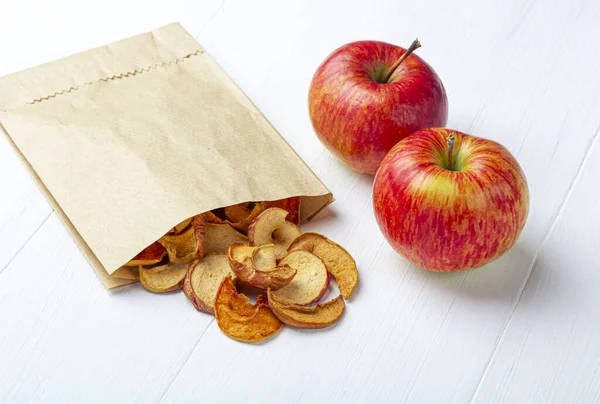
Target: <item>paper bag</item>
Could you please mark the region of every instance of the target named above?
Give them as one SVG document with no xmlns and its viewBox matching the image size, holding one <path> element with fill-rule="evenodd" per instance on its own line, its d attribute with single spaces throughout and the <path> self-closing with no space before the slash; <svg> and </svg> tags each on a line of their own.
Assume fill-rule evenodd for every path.
<svg viewBox="0 0 600 404">
<path fill-rule="evenodd" d="M 330 192 L 283 139 L 253 104 L 193 38 L 177 23 L 154 31 L 8 76 L 0 79 L 0 126 L 55 210 L 106 286 L 110 288 L 134 282 L 136 276 L 119 267 L 184 219 L 216 208 L 248 201 L 267 201 L 300 195 L 302 199 L 302 219 L 310 218 L 333 199 Z"/>
</svg>

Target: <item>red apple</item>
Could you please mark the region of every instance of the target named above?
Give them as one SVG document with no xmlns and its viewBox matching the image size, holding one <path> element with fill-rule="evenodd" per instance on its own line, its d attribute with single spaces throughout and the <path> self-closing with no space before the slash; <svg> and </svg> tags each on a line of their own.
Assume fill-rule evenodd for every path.
<svg viewBox="0 0 600 404">
<path fill-rule="evenodd" d="M 412 52 L 420 46 L 418 39 L 407 50 L 391 44 L 375 41 L 364 41 L 349 43 L 334 51 L 318 68 L 312 80 L 309 93 L 309 110 L 313 128 L 324 145 L 334 154 L 354 170 L 365 173 L 374 174 L 385 155 L 396 143 L 417 130 L 429 127 L 445 126 L 447 121 L 448 105 L 445 89 L 439 77 L 429 65 Z"/>
<path fill-rule="evenodd" d="M 398 143 L 383 160 L 374 180 L 373 203 L 377 223 L 388 241 L 395 250 L 410 261 L 427 270 L 436 271 L 458 271 L 479 267 L 499 257 L 513 246 L 524 226 L 529 211 L 529 193 L 525 176 L 518 163 L 506 148 L 496 142 L 447 129 L 436 128 L 418 131 Z"/>
</svg>

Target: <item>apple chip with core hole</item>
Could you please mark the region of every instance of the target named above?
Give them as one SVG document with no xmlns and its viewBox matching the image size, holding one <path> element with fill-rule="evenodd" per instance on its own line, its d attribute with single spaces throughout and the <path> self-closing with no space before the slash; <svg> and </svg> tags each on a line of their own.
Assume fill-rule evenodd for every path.
<svg viewBox="0 0 600 404">
<path fill-rule="evenodd" d="M 275 248 L 275 255 L 277 259 L 281 259 L 286 254 L 286 250 L 289 244 L 295 239 L 302 234 L 298 226 L 291 222 L 284 220 L 288 212 L 280 208 L 269 208 L 262 213 L 253 221 L 248 230 L 248 234 L 249 240 L 252 245 L 257 245 L 274 244 Z"/>
<path fill-rule="evenodd" d="M 268 290 L 268 300 L 270 308 L 278 319 L 285 324 L 295 327 L 304 328 L 324 328 L 330 326 L 338 321 L 342 316 L 345 310 L 345 305 L 344 300 L 341 295 L 330 301 L 314 306 L 307 306 L 295 304 L 275 296 L 273 291 Z"/>
<path fill-rule="evenodd" d="M 251 286 L 262 289 L 271 289 L 276 290 L 281 288 L 290 283 L 296 274 L 296 270 L 286 265 L 275 266 L 274 248 L 272 244 L 252 247 L 237 243 L 230 246 L 229 251 L 229 263 L 232 270 L 241 281 Z M 267 266 L 271 266 L 269 268 L 261 269 Z"/>
<path fill-rule="evenodd" d="M 285 221 L 283 226 L 275 230 L 272 234 L 273 244 L 274 242 L 275 255 L 277 259 L 281 259 L 285 256 L 287 252 L 287 248 L 290 244 L 293 241 L 302 234 L 301 230 L 297 225 L 289 221 Z"/>
<path fill-rule="evenodd" d="M 349 253 L 342 247 L 336 243 L 321 235 L 316 233 L 305 233 L 300 236 L 289 245 L 288 251 L 301 250 L 305 250 L 312 253 L 321 259 L 338 284 L 339 289 L 342 296 L 347 299 L 350 297 L 358 282 L 358 272 L 355 261 Z"/>
<path fill-rule="evenodd" d="M 285 217 L 287 216 L 288 212 L 280 208 L 269 208 L 256 217 L 250 225 L 248 229 L 248 239 L 252 245 L 257 245 L 274 244 L 273 236 L 272 235 L 274 231 L 284 226 L 285 222 Z"/>
<path fill-rule="evenodd" d="M 283 324 L 277 319 L 269 307 L 269 305 L 262 295 L 257 298 L 256 304 L 251 304 L 246 296 L 238 293 L 230 276 L 228 276 L 223 279 L 218 290 L 215 302 L 215 315 L 218 326 L 226 335 L 233 339 L 244 342 L 259 342 L 267 339 L 275 335 L 281 331 Z"/>
<path fill-rule="evenodd" d="M 218 289 L 223 279 L 228 275 L 234 275 L 230 268 L 227 254 L 212 254 L 204 257 L 202 261 L 196 260 L 189 264 L 183 285 L 183 292 L 192 303 L 197 310 L 209 313 L 214 314 L 214 303 Z"/>
<path fill-rule="evenodd" d="M 147 247 L 138 254 L 123 266 L 136 267 L 146 265 L 153 265 L 161 262 L 167 253 L 167 251 L 164 246 L 157 242 L 155 242 Z"/>
<path fill-rule="evenodd" d="M 166 248 L 171 263 L 188 263 L 197 258 L 202 258 L 204 253 L 203 243 L 204 241 L 204 227 L 205 225 L 203 216 L 196 216 L 192 218 L 191 225 L 183 232 L 179 234 L 167 234 L 157 241 Z"/>
<path fill-rule="evenodd" d="M 205 223 L 205 239 L 204 248 L 205 254 L 216 253 L 227 254 L 231 244 L 238 243 L 248 244 L 247 237 L 236 230 L 228 224 L 221 224 Z"/>
<path fill-rule="evenodd" d="M 330 282 L 330 276 L 322 260 L 311 253 L 304 250 L 291 251 L 279 263 L 280 266 L 288 266 L 296 270 L 296 274 L 289 284 L 273 292 L 273 296 L 295 304 L 304 305 L 314 303 L 320 300 L 327 290 Z"/>
<path fill-rule="evenodd" d="M 163 293 L 175 291 L 182 288 L 188 265 L 184 263 L 174 264 L 176 263 L 169 263 L 159 270 L 155 269 L 145 269 L 142 267 L 139 268 L 139 273 L 140 281 L 147 290 L 157 293 Z"/>
<path fill-rule="evenodd" d="M 184 220 L 171 229 L 168 233 L 169 234 L 179 234 L 181 233 L 191 224 L 192 218 L 189 218 Z"/>
<path fill-rule="evenodd" d="M 291 198 L 280 199 L 282 200 L 271 201 L 265 202 L 267 208 L 275 207 L 284 209 L 289 213 L 285 219 L 297 225 L 300 223 L 300 197 L 289 197 Z"/>
</svg>

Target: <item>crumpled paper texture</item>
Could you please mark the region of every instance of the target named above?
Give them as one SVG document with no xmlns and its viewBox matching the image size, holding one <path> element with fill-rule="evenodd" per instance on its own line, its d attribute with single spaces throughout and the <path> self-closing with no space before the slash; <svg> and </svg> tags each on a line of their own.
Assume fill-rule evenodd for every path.
<svg viewBox="0 0 600 404">
<path fill-rule="evenodd" d="M 292 196 L 302 196 L 302 219 L 309 218 L 333 200 L 330 192 L 220 67 L 179 24 L 172 24 L 157 30 L 8 76 L 0 79 L 0 126 L 69 231 L 108 288 L 135 282 L 135 273 L 120 266 L 185 218 L 216 208 L 247 201 L 274 200 Z"/>
</svg>

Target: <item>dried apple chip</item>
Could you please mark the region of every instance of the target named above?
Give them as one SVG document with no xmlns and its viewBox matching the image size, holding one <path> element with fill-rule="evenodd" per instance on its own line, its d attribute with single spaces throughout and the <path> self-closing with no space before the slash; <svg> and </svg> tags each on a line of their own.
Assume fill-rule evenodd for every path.
<svg viewBox="0 0 600 404">
<path fill-rule="evenodd" d="M 338 284 L 339 289 L 342 296 L 347 299 L 350 297 L 358 282 L 358 271 L 355 261 L 349 253 L 342 247 L 336 243 L 321 235 L 316 233 L 305 233 L 300 236 L 289 245 L 288 251 L 290 251 L 302 249 L 312 253 L 321 259 Z"/>
<path fill-rule="evenodd" d="M 206 223 L 221 224 L 228 224 L 228 221 L 219 217 L 212 211 L 208 211 L 201 215 L 204 217 Z"/>
<path fill-rule="evenodd" d="M 215 302 L 215 315 L 218 326 L 226 335 L 233 339 L 244 342 L 259 342 L 272 337 L 281 331 L 283 324 L 275 316 L 269 307 L 269 305 L 262 296 L 258 297 L 256 304 L 251 304 L 248 299 L 244 294 L 238 294 L 231 277 L 228 276 L 223 279 L 218 290 Z"/>
<path fill-rule="evenodd" d="M 238 243 L 242 243 L 247 244 L 248 242 L 247 237 L 239 232 L 228 224 L 224 224 L 206 223 L 204 229 L 204 250 L 205 254 L 216 253 L 228 253 L 229 247 L 231 244 Z"/>
<path fill-rule="evenodd" d="M 235 223 L 240 222 L 244 220 L 251 214 L 251 210 L 248 207 L 248 202 L 243 204 L 239 204 L 230 206 L 224 208 L 224 212 L 226 217 L 231 223 Z"/>
<path fill-rule="evenodd" d="M 320 300 L 328 289 L 330 281 L 330 276 L 325 265 L 321 259 L 309 252 L 304 250 L 297 250 L 289 253 L 279 262 L 279 266 L 286 265 L 296 270 L 296 274 L 289 284 L 273 292 L 274 296 L 292 303 L 303 305 L 314 303 Z"/>
<path fill-rule="evenodd" d="M 191 225 L 183 233 L 177 234 L 167 234 L 157 241 L 166 248 L 170 261 L 174 263 L 188 263 L 197 258 L 202 258 L 204 254 L 204 228 L 205 224 L 203 216 L 196 216 L 192 218 Z"/>
<path fill-rule="evenodd" d="M 227 254 L 211 254 L 204 257 L 203 260 L 194 260 L 188 267 L 183 286 L 183 292 L 192 303 L 197 310 L 209 313 L 214 314 L 214 303 L 218 289 L 223 279 L 228 275 L 235 276 L 230 268 Z"/>
<path fill-rule="evenodd" d="M 132 267 L 136 267 L 144 265 L 153 265 L 161 262 L 167 253 L 167 252 L 164 246 L 157 242 L 155 242 L 147 247 L 138 254 L 123 266 Z"/>
<path fill-rule="evenodd" d="M 150 266 L 140 266 L 140 267 L 152 272 L 157 272 L 155 273 L 161 272 L 169 268 L 167 264 L 169 264 L 169 262 L 168 258 L 162 262 L 161 263 Z"/>
<path fill-rule="evenodd" d="M 285 225 L 285 217 L 287 216 L 288 212 L 280 208 L 269 208 L 256 217 L 250 225 L 248 229 L 248 239 L 252 245 L 257 245 L 274 244 L 273 236 L 273 232 Z"/>
<path fill-rule="evenodd" d="M 288 245 L 302 233 L 298 226 L 291 222 L 284 220 L 288 213 L 284 209 L 278 208 L 269 208 L 260 214 L 252 223 L 248 229 L 248 236 L 249 240 L 252 245 L 256 245 L 275 244 L 275 255 L 277 259 L 281 259 L 286 254 Z"/>
<path fill-rule="evenodd" d="M 274 263 L 274 253 L 261 253 L 261 251 L 273 250 L 273 245 L 266 245 L 255 247 L 248 246 L 240 243 L 236 243 L 231 245 L 229 249 L 229 263 L 231 268 L 237 277 L 243 282 L 251 286 L 262 289 L 271 289 L 276 290 L 281 288 L 290 283 L 296 274 L 296 270 L 286 265 L 282 265 L 275 267 L 275 265 L 269 269 L 262 270 L 257 268 L 257 263 L 263 266 L 271 260 L 269 256 L 270 254 L 273 258 Z"/>
<path fill-rule="evenodd" d="M 279 259 L 283 258 L 287 252 L 287 248 L 290 244 L 293 241 L 302 234 L 301 230 L 297 225 L 289 221 L 285 221 L 283 226 L 277 229 L 272 233 L 272 237 L 274 245 L 276 258 Z"/>
<path fill-rule="evenodd" d="M 240 221 L 238 222 L 234 222 L 230 223 L 233 227 L 242 232 L 247 233 L 250 225 L 258 215 L 260 215 L 265 209 L 265 204 L 261 202 L 256 202 L 252 207 L 252 203 L 248 207 L 250 211 L 249 215 Z"/>
<path fill-rule="evenodd" d="M 279 200 L 264 202 L 267 208 L 275 207 L 284 209 L 288 212 L 287 220 L 297 225 L 300 223 L 300 197 L 292 197 Z"/>
<path fill-rule="evenodd" d="M 252 258 L 252 262 L 257 269 L 262 270 L 266 270 L 274 268 L 277 266 L 277 261 L 275 255 L 275 250 L 273 245 L 266 245 L 261 248 L 256 248 L 253 254 Z"/>
<path fill-rule="evenodd" d="M 189 218 L 184 220 L 171 229 L 168 234 L 179 234 L 186 230 L 191 223 L 192 219 L 193 218 Z"/>
<path fill-rule="evenodd" d="M 302 328 L 324 328 L 332 325 L 338 321 L 342 316 L 345 310 L 345 305 L 344 300 L 341 295 L 330 301 L 314 306 L 307 306 L 295 304 L 275 296 L 271 290 L 267 291 L 269 305 L 276 317 L 282 322 L 287 325 Z"/>
<path fill-rule="evenodd" d="M 174 263 L 170 263 L 165 265 L 160 271 L 139 267 L 139 276 L 141 284 L 148 290 L 157 293 L 163 293 L 175 291 L 182 288 L 188 265 L 183 263 L 176 264 Z"/>
</svg>

